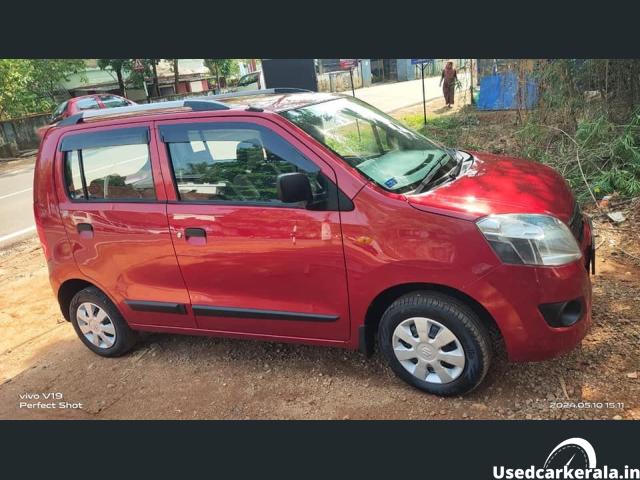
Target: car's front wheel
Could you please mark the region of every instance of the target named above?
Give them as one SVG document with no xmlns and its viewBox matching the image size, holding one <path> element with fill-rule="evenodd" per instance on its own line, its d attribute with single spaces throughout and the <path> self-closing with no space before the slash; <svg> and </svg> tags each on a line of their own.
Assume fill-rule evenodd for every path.
<svg viewBox="0 0 640 480">
<path fill-rule="evenodd" d="M 380 322 L 378 334 L 379 345 L 391 368 L 402 380 L 423 391 L 443 396 L 458 395 L 470 392 L 482 382 L 489 368 L 491 355 L 491 343 L 489 334 L 477 315 L 462 302 L 452 297 L 438 292 L 420 291 L 403 296 L 394 302 L 385 312 Z"/>
<path fill-rule="evenodd" d="M 99 355 L 106 357 L 114 357 L 122 355 L 127 352 L 135 345 L 137 338 L 136 333 L 131 330 L 115 306 L 104 293 L 94 287 L 88 287 L 78 292 L 71 301 L 69 311 L 71 321 L 78 336 L 87 347 Z"/>
</svg>

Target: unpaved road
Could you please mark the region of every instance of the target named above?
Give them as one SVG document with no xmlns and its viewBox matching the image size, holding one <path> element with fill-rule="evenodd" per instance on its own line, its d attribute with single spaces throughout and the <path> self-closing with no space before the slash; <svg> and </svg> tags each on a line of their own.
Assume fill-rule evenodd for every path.
<svg viewBox="0 0 640 480">
<path fill-rule="evenodd" d="M 416 391 L 394 377 L 378 354 L 368 360 L 358 353 L 326 348 L 189 336 L 148 335 L 130 355 L 117 359 L 102 359 L 86 349 L 76 337 L 71 325 L 63 320 L 48 283 L 46 265 L 36 239 L 30 239 L 0 253 L 0 418 L 7 419 L 327 419 L 602 418 L 640 419 L 638 372 L 640 368 L 640 268 L 616 252 L 611 240 L 603 241 L 594 288 L 594 326 L 581 348 L 562 358 L 537 364 L 509 364 L 498 358 L 481 388 L 465 398 L 442 399 Z M 39 394 L 41 403 L 51 403 L 42 397 L 47 391 L 62 394 L 64 402 L 79 408 L 36 409 L 18 406 L 21 401 L 33 403 L 39 400 L 21 400 L 21 396 Z M 580 402 L 610 402 L 614 408 L 578 408 Z M 576 407 L 554 408 L 555 402 L 575 402 Z"/>
</svg>

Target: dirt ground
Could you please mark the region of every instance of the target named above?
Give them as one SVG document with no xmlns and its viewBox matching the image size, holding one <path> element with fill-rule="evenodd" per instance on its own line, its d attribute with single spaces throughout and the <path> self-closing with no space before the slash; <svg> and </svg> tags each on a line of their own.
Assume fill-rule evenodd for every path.
<svg viewBox="0 0 640 480">
<path fill-rule="evenodd" d="M 0 419 L 588 419 L 640 419 L 640 241 L 640 198 L 633 202 L 617 202 L 614 198 L 606 208 L 591 210 L 597 232 L 597 273 L 594 277 L 593 327 L 578 349 L 558 359 L 532 364 L 511 364 L 496 358 L 482 386 L 467 397 L 443 399 L 416 391 L 395 377 L 378 353 L 368 360 L 359 353 L 336 349 L 205 337 L 147 334 L 132 353 L 117 359 L 104 359 L 90 352 L 77 338 L 71 325 L 63 319 L 48 282 L 46 263 L 35 237 L 0 252 Z M 38 401 L 71 407 L 51 409 L 21 407 L 19 402 L 34 403 Z M 627 220 L 615 225 L 605 216 L 608 211 L 623 211 Z M 433 101 L 430 110 L 440 115 L 443 106 Z"/>
</svg>

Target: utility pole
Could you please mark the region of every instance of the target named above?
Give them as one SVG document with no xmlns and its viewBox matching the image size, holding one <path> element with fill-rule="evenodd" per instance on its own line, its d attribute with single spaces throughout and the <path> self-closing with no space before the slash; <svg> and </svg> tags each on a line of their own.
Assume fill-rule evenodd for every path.
<svg viewBox="0 0 640 480">
<path fill-rule="evenodd" d="M 426 96 L 424 78 L 424 69 L 427 64 L 433 64 L 433 59 L 411 59 L 411 65 L 420 65 L 421 77 L 422 88 L 423 106 L 423 118 L 425 127 L 427 123 L 426 108 Z"/>
<path fill-rule="evenodd" d="M 473 82 L 473 59 L 469 59 L 470 61 L 470 85 L 471 105 L 475 105 L 474 95 Z"/>
<path fill-rule="evenodd" d="M 426 111 L 426 96 L 425 92 L 424 73 L 425 63 L 421 63 L 420 65 L 421 69 L 422 90 L 423 102 L 423 115 L 424 125 L 426 126 L 427 122 Z"/>
<path fill-rule="evenodd" d="M 355 97 L 355 92 L 353 76 L 353 67 L 350 67 L 349 70 L 350 76 L 350 80 L 352 92 L 352 96 Z"/>
</svg>

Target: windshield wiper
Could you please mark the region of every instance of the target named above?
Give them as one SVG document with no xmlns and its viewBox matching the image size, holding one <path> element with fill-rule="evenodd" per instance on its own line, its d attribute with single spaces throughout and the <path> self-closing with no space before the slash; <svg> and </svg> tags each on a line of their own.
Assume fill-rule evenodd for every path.
<svg viewBox="0 0 640 480">
<path fill-rule="evenodd" d="M 421 193 L 426 187 L 430 182 L 435 175 L 439 171 L 443 164 L 443 160 L 448 160 L 446 159 L 452 158 L 449 153 L 445 150 L 442 156 L 438 159 L 433 168 L 429 171 L 425 177 L 418 186 L 415 191 L 415 193 Z"/>
<path fill-rule="evenodd" d="M 455 167 L 451 169 L 451 170 L 448 174 L 452 179 L 457 177 L 461 172 L 464 161 L 464 156 L 458 151 L 454 149 L 450 148 L 446 148 L 445 151 L 451 152 L 450 155 L 456 162 Z M 455 170 L 455 173 L 451 173 L 451 172 Z"/>
</svg>

